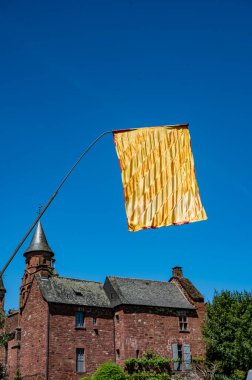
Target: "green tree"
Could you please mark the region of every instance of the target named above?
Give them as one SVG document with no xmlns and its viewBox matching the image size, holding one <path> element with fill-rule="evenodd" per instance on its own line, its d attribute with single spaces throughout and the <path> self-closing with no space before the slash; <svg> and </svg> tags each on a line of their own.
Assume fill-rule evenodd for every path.
<svg viewBox="0 0 252 380">
<path fill-rule="evenodd" d="M 207 317 L 203 329 L 203 333 L 207 347 L 207 357 L 211 362 L 218 361 L 223 372 L 228 375 L 233 374 L 238 370 L 245 371 L 252 367 L 252 293 L 246 292 L 237 292 L 223 291 L 220 293 L 215 293 L 212 303 L 207 304 Z"/>
</svg>

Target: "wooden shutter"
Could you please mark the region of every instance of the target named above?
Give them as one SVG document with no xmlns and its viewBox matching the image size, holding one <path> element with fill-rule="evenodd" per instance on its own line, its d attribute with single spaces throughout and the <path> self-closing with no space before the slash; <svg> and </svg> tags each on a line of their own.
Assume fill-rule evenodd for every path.
<svg viewBox="0 0 252 380">
<path fill-rule="evenodd" d="M 191 360 L 190 344 L 185 344 L 183 345 L 184 361 L 185 368 L 186 370 L 190 370 L 192 369 Z"/>
<path fill-rule="evenodd" d="M 176 372 L 179 368 L 179 363 L 178 350 L 178 346 L 175 342 L 173 345 L 172 343 L 172 349 L 174 364 L 174 369 Z"/>
</svg>

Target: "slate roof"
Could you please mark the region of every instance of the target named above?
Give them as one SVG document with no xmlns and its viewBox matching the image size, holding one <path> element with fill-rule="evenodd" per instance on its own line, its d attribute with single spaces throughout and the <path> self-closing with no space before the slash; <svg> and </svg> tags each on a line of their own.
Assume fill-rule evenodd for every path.
<svg viewBox="0 0 252 380">
<path fill-rule="evenodd" d="M 121 304 L 138 305 L 170 308 L 191 309 L 196 309 L 193 305 L 188 302 L 176 285 L 168 282 L 155 281 L 151 280 L 134 279 L 115 277 L 110 276 L 106 278 L 105 287 L 106 288 L 115 293 L 111 301 L 113 307 L 117 306 Z"/>
<path fill-rule="evenodd" d="M 183 277 L 181 278 L 175 277 L 175 278 L 182 286 L 193 300 L 197 302 L 204 302 L 204 298 L 203 296 L 196 288 L 189 279 Z"/>
<path fill-rule="evenodd" d="M 47 241 L 41 222 L 39 221 L 29 246 L 26 250 L 24 254 L 25 257 L 29 252 L 40 251 L 48 252 L 54 255 Z"/>
<path fill-rule="evenodd" d="M 89 281 L 72 279 L 60 277 L 51 277 L 47 279 L 36 276 L 39 286 L 43 296 L 47 302 L 88 306 L 105 307 L 111 307 L 110 301 L 109 301 L 103 288 L 103 284 L 98 282 Z"/>
<path fill-rule="evenodd" d="M 47 302 L 56 303 L 78 305 L 111 308 L 121 305 L 135 305 L 170 308 L 181 309 L 196 309 L 193 305 L 189 303 L 175 284 L 167 282 L 148 280 L 124 278 L 110 276 L 106 278 L 105 284 L 97 282 L 59 277 L 55 276 L 48 278 L 43 278 L 36 276 L 42 295 Z"/>
</svg>

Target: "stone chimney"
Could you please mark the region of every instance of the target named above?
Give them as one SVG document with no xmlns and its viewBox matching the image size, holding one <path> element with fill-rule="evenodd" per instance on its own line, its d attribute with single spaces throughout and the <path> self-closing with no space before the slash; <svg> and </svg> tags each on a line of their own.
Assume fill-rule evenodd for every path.
<svg viewBox="0 0 252 380">
<path fill-rule="evenodd" d="M 177 267 L 173 267 L 172 270 L 172 276 L 178 278 L 183 278 L 183 274 L 182 267 L 176 266 Z"/>
</svg>

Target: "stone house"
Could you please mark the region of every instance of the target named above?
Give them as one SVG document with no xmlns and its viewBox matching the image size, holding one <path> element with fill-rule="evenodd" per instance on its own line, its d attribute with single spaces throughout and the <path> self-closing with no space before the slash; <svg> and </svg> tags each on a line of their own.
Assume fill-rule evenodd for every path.
<svg viewBox="0 0 252 380">
<path fill-rule="evenodd" d="M 4 331 L 10 335 L 8 343 L 1 353 L 1 359 L 8 367 L 9 379 L 13 378 L 16 369 L 19 367 L 23 380 L 77 380 L 85 375 L 93 373 L 100 364 L 107 361 L 112 361 L 122 364 L 127 357 L 139 357 L 149 350 L 160 355 L 175 359 L 174 370 L 191 370 L 191 356 L 204 356 L 205 350 L 201 334 L 201 326 L 205 313 L 204 298 L 191 282 L 183 276 L 181 267 L 172 268 L 172 276 L 168 282 L 107 276 L 105 283 L 59 277 L 54 270 L 54 254 L 49 246 L 40 221 L 29 246 L 25 253 L 25 269 L 20 289 L 20 310 L 11 312 L 6 319 Z M 0 283 L 0 305 L 3 309 L 5 291 L 3 283 Z"/>
</svg>

